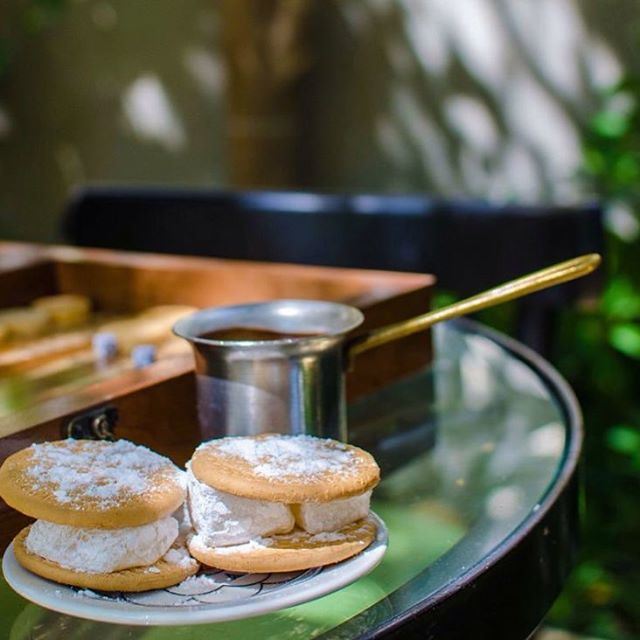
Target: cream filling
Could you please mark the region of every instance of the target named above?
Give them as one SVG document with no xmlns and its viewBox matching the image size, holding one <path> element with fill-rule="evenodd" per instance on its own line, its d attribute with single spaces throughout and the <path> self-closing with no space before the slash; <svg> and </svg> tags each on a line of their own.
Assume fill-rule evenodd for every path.
<svg viewBox="0 0 640 640">
<path fill-rule="evenodd" d="M 204 547 L 218 547 L 242 544 L 257 539 L 280 533 L 288 533 L 293 530 L 295 524 L 311 534 L 336 531 L 346 525 L 366 517 L 369 511 L 371 490 L 353 498 L 339 499 L 325 503 L 309 503 L 290 505 L 282 503 L 245 498 L 217 490 L 197 480 L 187 467 L 188 489 L 188 501 L 191 523 L 196 533 L 193 542 Z"/>
<path fill-rule="evenodd" d="M 351 498 L 338 499 L 324 503 L 315 503 L 311 502 L 292 505 L 292 509 L 298 526 L 311 534 L 336 531 L 349 524 L 366 517 L 370 506 L 371 490 Z"/>
<path fill-rule="evenodd" d="M 267 536 L 279 533 L 287 533 L 293 529 L 295 522 L 292 512 L 287 504 L 250 499 L 229 494 L 215 489 L 198 481 L 188 468 L 188 499 L 191 522 L 197 536 L 197 542 L 207 547 L 225 546 L 243 543 L 257 537 Z"/>
<path fill-rule="evenodd" d="M 73 527 L 37 520 L 31 527 L 25 542 L 28 551 L 56 563 L 65 568 L 87 573 L 108 573 L 134 567 L 152 565 L 166 554 L 178 536 L 178 521 L 171 516 L 142 526 L 115 529 L 101 529 Z"/>
</svg>

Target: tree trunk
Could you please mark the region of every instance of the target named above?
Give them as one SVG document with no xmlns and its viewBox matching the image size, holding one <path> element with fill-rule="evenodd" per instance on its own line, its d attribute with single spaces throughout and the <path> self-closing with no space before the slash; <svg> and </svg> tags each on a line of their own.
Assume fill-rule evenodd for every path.
<svg viewBox="0 0 640 640">
<path fill-rule="evenodd" d="M 227 138 L 231 185 L 238 188 L 284 188 L 299 185 L 304 178 L 304 145 L 306 126 L 302 97 L 305 89 L 305 81 L 314 63 L 314 56 L 310 25 L 320 3 L 309 0 L 223 0 L 221 4 L 223 52 L 227 75 L 227 97 L 228 103 Z"/>
</svg>

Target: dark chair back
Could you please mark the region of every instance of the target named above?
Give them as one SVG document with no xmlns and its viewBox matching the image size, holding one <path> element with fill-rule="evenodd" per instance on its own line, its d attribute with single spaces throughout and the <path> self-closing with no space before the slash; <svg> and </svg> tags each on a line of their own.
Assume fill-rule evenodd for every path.
<svg viewBox="0 0 640 640">
<path fill-rule="evenodd" d="M 241 192 L 147 188 L 88 187 L 76 194 L 65 215 L 64 230 L 67 239 L 76 245 L 168 253 L 322 265 L 435 273 L 441 287 L 463 296 L 564 259 L 603 249 L 602 215 L 598 205 L 568 207 L 546 206 L 492 205 L 472 201 L 435 199 L 421 195 L 328 195 L 294 192 Z M 598 279 L 588 278 L 532 296 L 520 304 L 519 337 L 541 352 L 548 349 L 551 317 L 559 307 L 596 288 Z"/>
</svg>

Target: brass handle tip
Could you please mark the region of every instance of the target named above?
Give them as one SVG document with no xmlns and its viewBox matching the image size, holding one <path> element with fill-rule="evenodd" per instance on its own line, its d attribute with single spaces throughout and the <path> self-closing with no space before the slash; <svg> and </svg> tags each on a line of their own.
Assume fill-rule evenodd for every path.
<svg viewBox="0 0 640 640">
<path fill-rule="evenodd" d="M 590 263 L 592 266 L 593 270 L 597 269 L 600 265 L 602 262 L 602 256 L 597 253 L 588 254 L 588 255 Z"/>
<path fill-rule="evenodd" d="M 534 292 L 588 275 L 598 268 L 602 261 L 601 255 L 596 252 L 576 257 L 505 283 L 471 297 L 417 317 L 402 321 L 357 337 L 347 344 L 347 351 L 351 357 L 375 347 L 423 330 L 439 322 L 475 312 L 485 308 L 530 294 Z"/>
</svg>

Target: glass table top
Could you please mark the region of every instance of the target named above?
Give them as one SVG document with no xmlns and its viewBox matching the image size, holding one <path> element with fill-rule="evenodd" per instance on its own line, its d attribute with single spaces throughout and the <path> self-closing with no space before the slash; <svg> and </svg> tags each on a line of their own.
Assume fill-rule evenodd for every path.
<svg viewBox="0 0 640 640">
<path fill-rule="evenodd" d="M 47 611 L 20 598 L 0 579 L 0 616 L 11 640 L 70 638 L 142 638 L 146 640 L 206 638 L 274 638 L 354 637 L 379 625 L 414 606 L 440 597 L 465 575 L 481 569 L 526 526 L 556 482 L 569 450 L 576 447 L 576 434 L 568 427 L 567 404 L 572 398 L 563 396 L 532 364 L 488 334 L 465 322 L 438 326 L 434 332 L 436 358 L 430 369 L 349 406 L 350 439 L 373 451 L 383 470 L 383 481 L 375 493 L 373 509 L 387 522 L 390 546 L 381 564 L 370 574 L 334 594 L 272 614 L 234 622 L 182 627 L 130 627 L 93 622 Z"/>
</svg>

